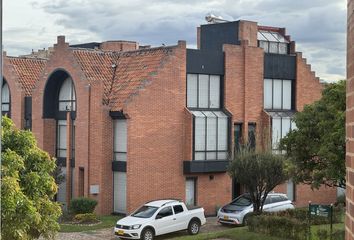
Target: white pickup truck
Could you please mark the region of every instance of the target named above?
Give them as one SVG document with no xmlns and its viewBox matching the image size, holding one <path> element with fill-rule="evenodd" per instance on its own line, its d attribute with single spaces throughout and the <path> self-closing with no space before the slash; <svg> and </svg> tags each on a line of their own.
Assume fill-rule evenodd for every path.
<svg viewBox="0 0 354 240">
<path fill-rule="evenodd" d="M 182 201 L 171 199 L 166 200 L 159 200 L 148 202 L 142 206 L 130 215 L 117 221 L 116 226 L 114 229 L 115 235 L 124 239 L 132 239 L 153 240 L 155 236 L 188 229 L 189 234 L 193 235 L 198 234 L 201 225 L 205 225 L 206 221 L 203 208 L 188 209 Z"/>
</svg>

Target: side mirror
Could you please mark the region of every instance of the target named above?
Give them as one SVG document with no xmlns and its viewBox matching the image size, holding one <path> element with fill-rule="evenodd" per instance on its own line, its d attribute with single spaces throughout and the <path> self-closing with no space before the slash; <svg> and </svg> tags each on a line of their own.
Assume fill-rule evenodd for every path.
<svg viewBox="0 0 354 240">
<path fill-rule="evenodd" d="M 163 216 L 158 214 L 155 219 L 157 220 L 158 219 L 162 219 L 163 217 Z"/>
</svg>

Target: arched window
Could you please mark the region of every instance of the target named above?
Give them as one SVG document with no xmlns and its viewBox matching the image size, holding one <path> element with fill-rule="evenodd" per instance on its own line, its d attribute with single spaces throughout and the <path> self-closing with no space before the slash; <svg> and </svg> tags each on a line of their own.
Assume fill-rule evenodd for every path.
<svg viewBox="0 0 354 240">
<path fill-rule="evenodd" d="M 69 76 L 63 83 L 61 86 L 59 94 L 59 111 L 75 111 L 76 109 L 76 99 L 75 90 L 72 79 Z"/>
<path fill-rule="evenodd" d="M 10 110 L 10 93 L 8 84 L 5 81 L 2 86 L 1 98 L 2 102 L 2 113 L 5 114 L 9 112 Z"/>
</svg>

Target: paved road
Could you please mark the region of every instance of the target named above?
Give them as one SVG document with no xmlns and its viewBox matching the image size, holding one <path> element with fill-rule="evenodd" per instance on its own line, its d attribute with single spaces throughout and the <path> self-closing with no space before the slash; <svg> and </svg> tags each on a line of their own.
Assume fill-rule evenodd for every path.
<svg viewBox="0 0 354 240">
<path fill-rule="evenodd" d="M 74 233 L 61 233 L 57 236 L 56 240 L 116 240 L 119 238 L 114 237 L 114 233 L 112 228 L 108 228 L 110 229 L 105 229 L 88 232 Z M 216 218 L 217 217 L 211 217 L 207 218 L 207 224 L 201 228 L 201 233 L 217 231 L 230 228 L 221 225 L 217 223 Z M 176 233 L 162 236 L 155 238 L 158 240 L 164 240 L 174 238 L 174 237 L 188 235 L 187 231 L 184 231 Z"/>
</svg>

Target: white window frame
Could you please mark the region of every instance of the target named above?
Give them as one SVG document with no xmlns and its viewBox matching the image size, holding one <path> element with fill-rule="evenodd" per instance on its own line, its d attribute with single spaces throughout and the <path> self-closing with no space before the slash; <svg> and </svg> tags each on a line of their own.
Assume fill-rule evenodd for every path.
<svg viewBox="0 0 354 240">
<path fill-rule="evenodd" d="M 293 80 L 287 79 L 273 79 L 265 78 L 263 84 L 263 105 L 264 109 L 269 110 L 292 110 L 293 108 L 293 93 L 294 91 Z M 275 83 L 279 84 L 277 83 L 281 82 L 280 93 L 279 99 L 280 103 L 275 101 Z M 272 86 L 271 91 L 267 91 L 270 89 L 266 89 L 267 85 L 269 88 L 269 81 L 273 82 L 271 83 Z M 288 83 L 290 82 L 290 91 L 287 91 L 289 90 L 284 88 L 287 86 L 289 86 Z M 269 101 L 271 97 L 271 105 Z M 272 94 L 269 97 L 268 94 Z M 286 93 L 287 95 L 283 94 Z"/>
</svg>

